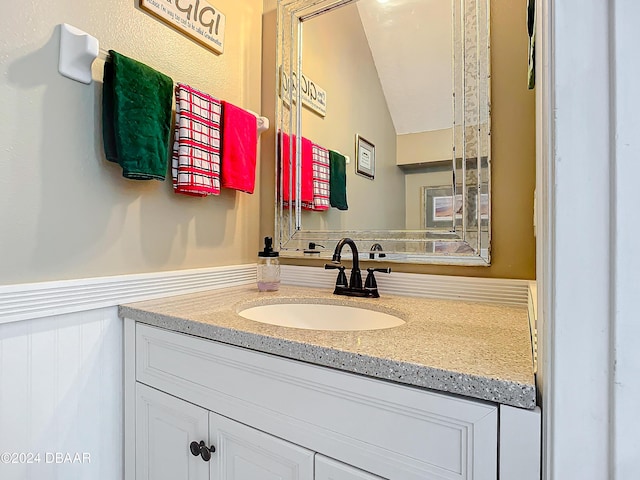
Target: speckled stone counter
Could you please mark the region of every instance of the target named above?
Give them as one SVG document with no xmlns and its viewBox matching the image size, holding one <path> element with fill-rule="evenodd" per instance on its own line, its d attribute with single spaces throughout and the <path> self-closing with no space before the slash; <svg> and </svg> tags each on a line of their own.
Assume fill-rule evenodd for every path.
<svg viewBox="0 0 640 480">
<path fill-rule="evenodd" d="M 520 307 L 385 295 L 379 299 L 360 299 L 334 296 L 329 290 L 283 286 L 279 292 L 258 292 L 254 286 L 244 286 L 155 300 L 120 306 L 120 316 L 167 329 L 276 355 L 368 376 L 528 409 L 535 408 L 535 389 L 530 338 L 526 306 Z M 271 303 L 286 303 L 292 300 L 310 303 L 315 302 L 355 306 L 395 314 L 407 323 L 390 329 L 359 331 L 321 331 L 283 327 L 255 322 L 239 316 L 238 312 L 248 307 Z"/>
</svg>

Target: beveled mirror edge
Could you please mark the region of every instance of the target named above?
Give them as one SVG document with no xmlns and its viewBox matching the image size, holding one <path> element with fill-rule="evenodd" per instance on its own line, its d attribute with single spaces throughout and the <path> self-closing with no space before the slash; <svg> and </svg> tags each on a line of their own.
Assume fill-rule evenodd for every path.
<svg viewBox="0 0 640 480">
<path fill-rule="evenodd" d="M 486 186 L 488 190 L 489 206 L 487 219 L 481 217 L 480 209 L 476 209 L 480 225 L 476 249 L 472 243 L 466 240 L 464 232 L 458 233 L 439 230 L 422 230 L 422 234 L 443 234 L 449 237 L 437 241 L 463 244 L 472 249 L 474 254 L 437 253 L 424 251 L 408 251 L 386 250 L 386 257 L 368 260 L 381 262 L 462 266 L 491 266 L 491 122 L 490 31 L 490 0 L 451 0 L 452 5 L 456 5 L 463 12 L 470 4 L 474 4 L 477 12 L 480 4 L 485 4 L 487 41 L 486 46 L 487 63 L 485 67 L 487 71 L 485 95 L 489 114 L 487 121 L 487 154 L 480 157 L 487 160 L 487 182 L 482 182 L 479 187 Z M 289 95 L 289 105 L 295 103 L 296 107 L 289 109 L 290 116 L 287 129 L 283 113 L 284 103 L 280 97 L 280 68 L 288 63 L 290 72 L 301 68 L 301 21 L 342 6 L 353 3 L 359 0 L 277 0 L 277 38 L 278 43 L 276 57 L 276 132 L 289 133 L 300 130 L 302 104 L 299 89 L 295 100 Z M 365 245 L 380 239 L 376 231 L 364 231 L 342 230 L 321 231 L 303 230 L 300 223 L 301 213 L 300 201 L 295 200 L 295 208 L 284 208 L 279 194 L 282 185 L 275 189 L 275 237 L 282 257 L 293 259 L 330 259 L 335 245 L 341 237 L 351 237 L 358 245 L 360 256 L 365 258 L 369 253 Z M 289 20 L 289 52 L 298 52 L 296 61 L 283 62 L 283 52 L 280 48 L 280 42 L 285 43 L 280 25 L 286 25 Z M 313 241 L 316 243 L 325 242 L 324 249 L 319 252 L 307 253 L 301 242 Z M 276 141 L 276 157 L 275 174 L 276 182 L 281 177 L 279 164 L 280 160 L 278 141 Z M 481 248 L 482 231 L 487 233 L 487 248 Z M 289 231 L 285 232 L 285 211 L 289 217 Z M 296 165 L 300 168 L 300 148 L 297 148 Z M 478 58 L 478 82 L 480 85 L 480 58 Z M 477 133 L 480 139 L 481 124 L 478 119 Z M 478 101 L 478 118 L 483 105 Z M 488 226 L 483 229 L 481 219 L 486 220 Z M 403 242 L 403 238 L 395 238 L 391 241 Z M 436 240 L 432 239 L 423 239 L 423 243 Z M 301 136 L 297 134 L 297 143 L 301 142 Z M 403 230 L 398 232 L 405 234 L 412 231 Z M 469 127 L 465 122 L 463 132 Z M 395 231 L 382 231 L 388 234 Z M 290 220 L 293 213 L 295 220 Z M 295 124 L 295 131 L 291 128 Z M 480 46 L 475 48 L 480 51 Z"/>
</svg>

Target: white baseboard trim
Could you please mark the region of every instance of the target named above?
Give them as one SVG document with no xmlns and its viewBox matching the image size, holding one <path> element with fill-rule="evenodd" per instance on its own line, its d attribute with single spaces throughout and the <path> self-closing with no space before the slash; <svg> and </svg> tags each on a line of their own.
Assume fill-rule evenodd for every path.
<svg viewBox="0 0 640 480">
<path fill-rule="evenodd" d="M 256 264 L 251 264 L 162 272 L 35 283 L 0 286 L 0 324 L 100 308 L 138 301 L 248 284 L 256 280 Z"/>
<path fill-rule="evenodd" d="M 391 272 L 391 274 L 376 273 L 376 278 L 381 295 L 388 294 L 427 298 L 434 298 L 527 306 L 529 281 L 525 280 L 484 278 L 478 277 L 464 277 Z M 325 270 L 319 267 L 314 267 L 282 265 L 281 279 L 283 284 L 333 289 L 337 274 L 337 270 Z M 366 271 L 362 274 L 365 279 Z"/>
</svg>

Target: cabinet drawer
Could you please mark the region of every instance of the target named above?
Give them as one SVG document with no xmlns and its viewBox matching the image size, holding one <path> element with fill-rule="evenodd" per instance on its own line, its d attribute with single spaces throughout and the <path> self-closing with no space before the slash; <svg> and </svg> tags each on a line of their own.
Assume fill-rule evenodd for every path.
<svg viewBox="0 0 640 480">
<path fill-rule="evenodd" d="M 136 374 L 137 380 L 220 414 L 325 455 L 383 477 L 393 479 L 454 479 L 495 480 L 497 467 L 497 406 L 468 400 L 325 368 L 144 325 L 136 324 Z"/>
</svg>

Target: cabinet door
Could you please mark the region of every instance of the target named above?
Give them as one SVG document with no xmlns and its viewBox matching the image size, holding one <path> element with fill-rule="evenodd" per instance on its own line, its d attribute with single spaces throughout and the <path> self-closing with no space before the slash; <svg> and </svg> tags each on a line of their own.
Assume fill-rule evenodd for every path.
<svg viewBox="0 0 640 480">
<path fill-rule="evenodd" d="M 208 412 L 204 409 L 141 384 L 137 382 L 136 387 L 136 480 L 209 480 L 209 465 L 199 456 L 195 458 L 190 451 L 190 445 L 193 440 L 197 443 L 208 440 Z"/>
<path fill-rule="evenodd" d="M 210 412 L 210 422 L 209 426 L 212 443 L 218 449 L 213 455 L 211 461 L 211 480 L 313 480 L 314 468 L 314 452 L 308 450 L 240 423 Z"/>
<path fill-rule="evenodd" d="M 364 471 L 318 454 L 316 454 L 315 461 L 315 480 L 384 480 L 383 478 Z"/>
</svg>

